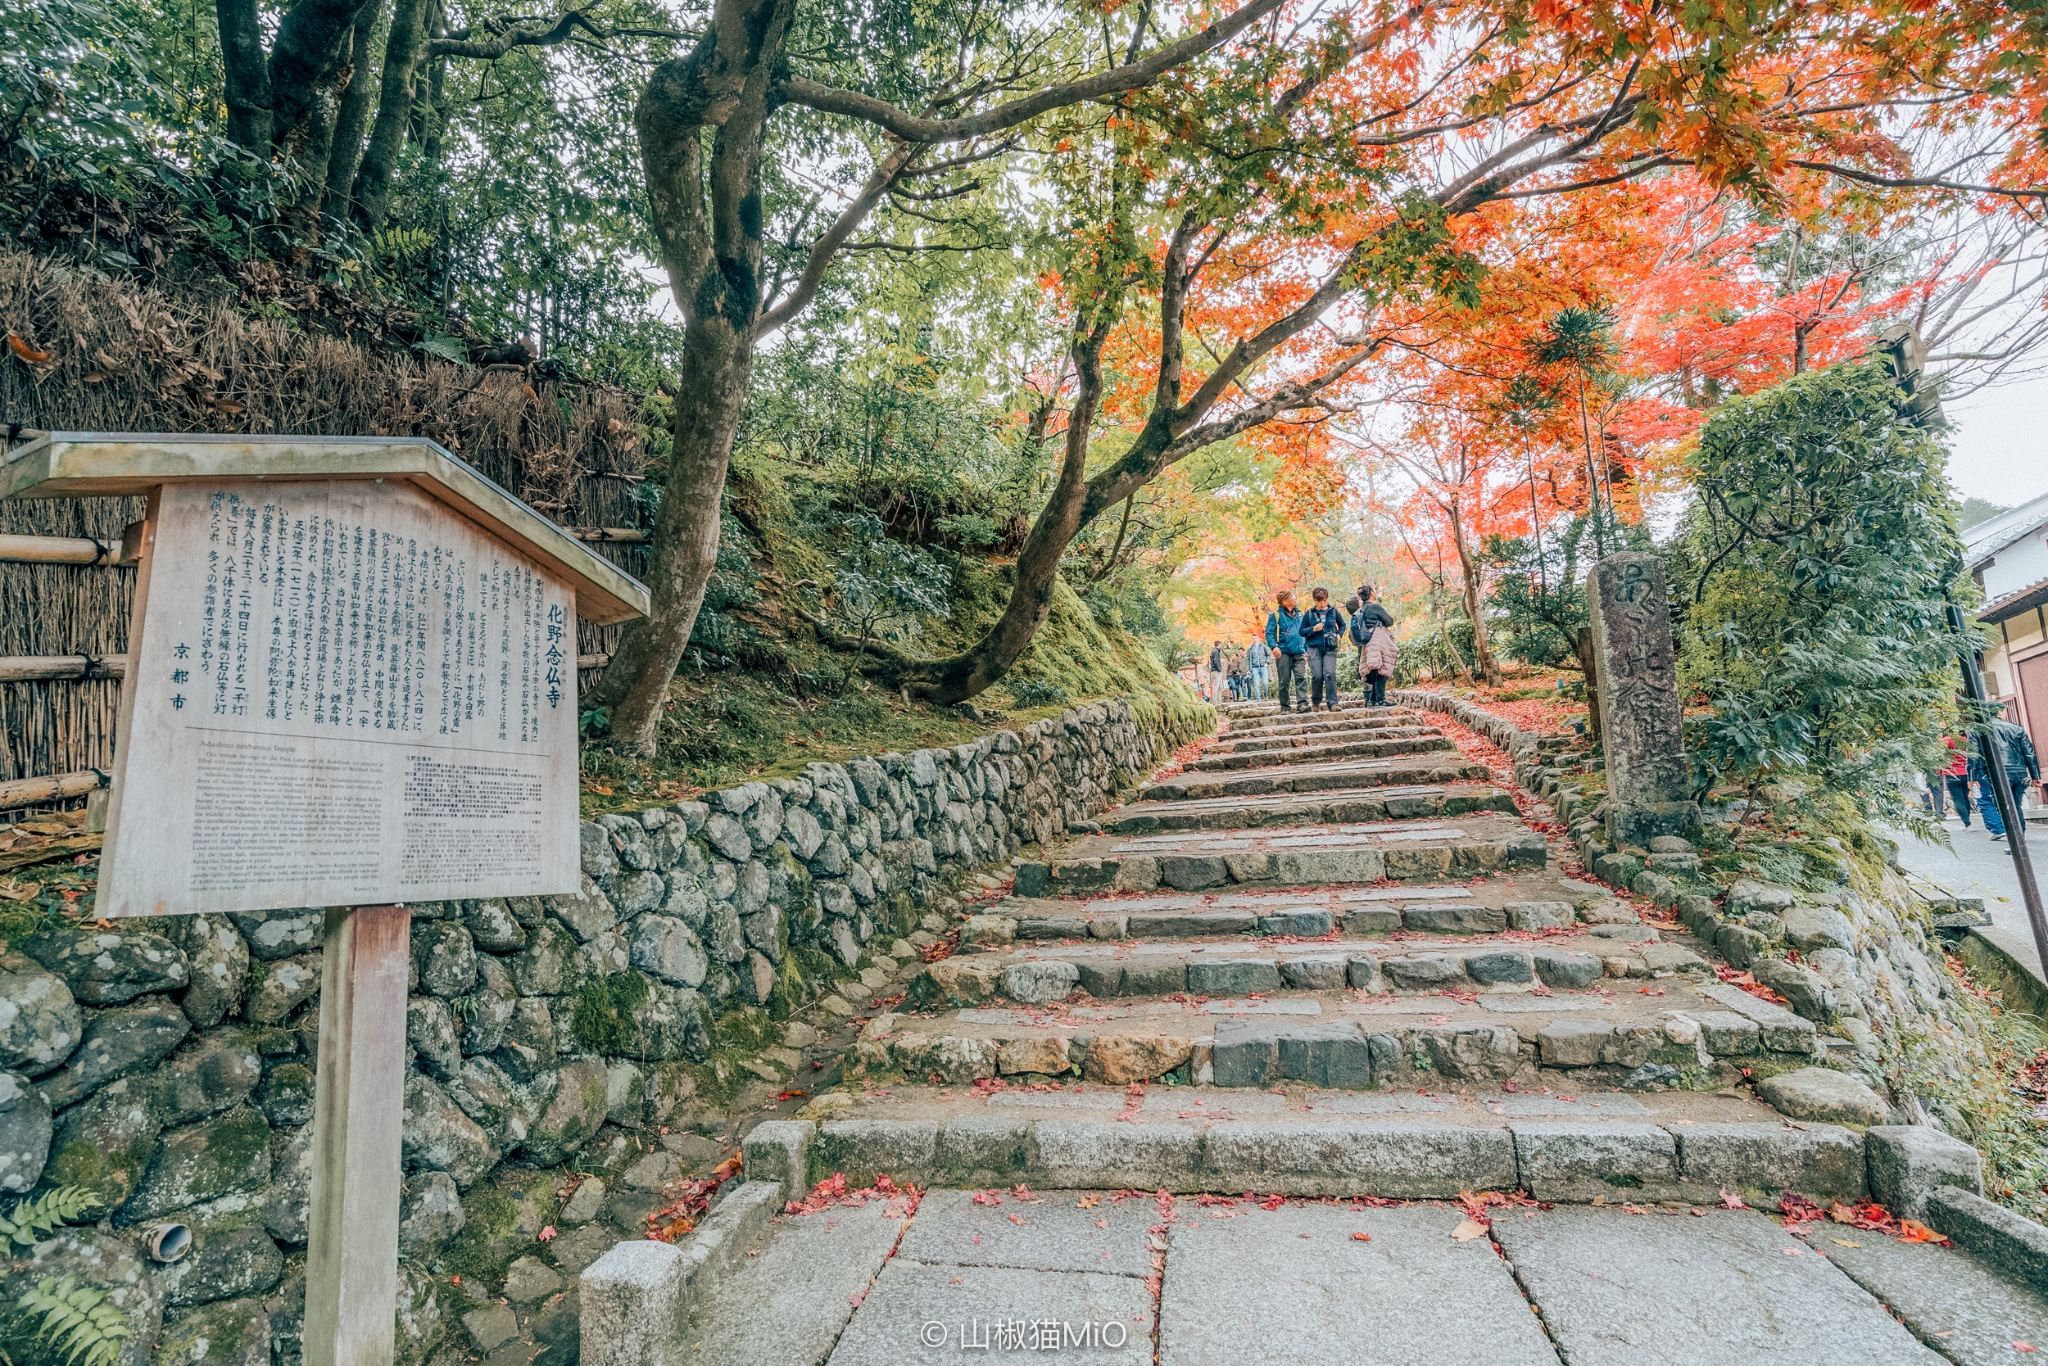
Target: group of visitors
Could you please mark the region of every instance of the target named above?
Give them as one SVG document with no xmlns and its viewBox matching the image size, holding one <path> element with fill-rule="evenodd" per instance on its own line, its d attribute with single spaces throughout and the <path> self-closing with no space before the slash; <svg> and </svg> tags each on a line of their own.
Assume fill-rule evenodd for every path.
<svg viewBox="0 0 2048 1366">
<path fill-rule="evenodd" d="M 1948 761 L 1939 771 L 1928 775 L 1927 803 L 1936 819 L 1945 818 L 1945 796 L 1952 801 L 1965 829 L 1971 826 L 1972 793 L 1990 839 L 2002 842 L 2008 834 L 1997 804 L 1991 775 L 1979 745 L 1969 738 L 1947 736 Z M 2016 804 L 2042 777 L 2038 755 L 2026 729 L 1998 714 L 2005 704 L 1994 702 L 1988 705 L 1995 711 L 1989 725 L 1993 749 L 2007 778 L 2009 789 Z"/>
<path fill-rule="evenodd" d="M 1195 673 L 1198 687 L 1209 701 L 1264 700 L 1276 683 L 1282 708 L 1291 710 L 1334 709 L 1338 699 L 1340 670 L 1358 678 L 1368 705 L 1385 707 L 1385 689 L 1399 656 L 1393 635 L 1394 618 L 1375 597 L 1374 587 L 1362 584 L 1340 610 L 1323 587 L 1312 589 L 1310 608 L 1301 611 L 1291 590 L 1279 593 L 1262 635 L 1240 649 L 1216 639 Z M 1346 645 L 1355 647 L 1355 655 L 1345 660 Z"/>
<path fill-rule="evenodd" d="M 1299 609 L 1293 591 L 1281 591 L 1266 624 L 1263 642 L 1277 670 L 1277 696 L 1282 710 L 1336 709 L 1339 693 L 1339 663 L 1347 644 L 1357 647 L 1353 668 L 1369 706 L 1386 707 L 1385 689 L 1398 657 L 1393 635 L 1394 619 L 1377 600 L 1372 585 L 1360 585 L 1341 610 L 1332 603 L 1328 589 L 1314 587 L 1309 608 Z"/>
</svg>

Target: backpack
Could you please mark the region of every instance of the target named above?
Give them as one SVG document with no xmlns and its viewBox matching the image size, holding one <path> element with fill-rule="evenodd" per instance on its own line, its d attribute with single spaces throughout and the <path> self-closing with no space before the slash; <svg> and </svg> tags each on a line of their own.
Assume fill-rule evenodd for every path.
<svg viewBox="0 0 2048 1366">
<path fill-rule="evenodd" d="M 1364 604 L 1361 604 L 1360 609 L 1352 614 L 1349 627 L 1349 633 L 1353 642 L 1362 646 L 1370 641 L 1376 624 L 1363 616 Z"/>
</svg>

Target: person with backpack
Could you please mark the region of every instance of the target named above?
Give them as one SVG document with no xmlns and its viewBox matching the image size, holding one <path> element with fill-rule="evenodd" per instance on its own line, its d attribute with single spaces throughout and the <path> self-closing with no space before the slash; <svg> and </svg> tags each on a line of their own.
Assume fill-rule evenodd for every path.
<svg viewBox="0 0 2048 1366">
<path fill-rule="evenodd" d="M 1306 647 L 1301 633 L 1302 615 L 1296 607 L 1292 591 L 1281 591 L 1276 598 L 1276 609 L 1267 620 L 1264 642 L 1275 660 L 1278 678 L 1278 698 L 1281 711 L 1308 710 L 1306 671 L 1302 666 Z M 1300 706 L 1290 708 L 1290 689 L 1300 701 Z"/>
<path fill-rule="evenodd" d="M 1336 710 L 1337 688 L 1335 661 L 1345 636 L 1346 623 L 1341 611 L 1330 602 L 1328 590 L 1318 586 L 1312 593 L 1313 606 L 1302 618 L 1302 636 L 1305 644 L 1311 682 L 1311 711 L 1318 707 L 1332 711 Z"/>
<path fill-rule="evenodd" d="M 1208 700 L 1214 703 L 1220 703 L 1223 699 L 1225 672 L 1224 665 L 1223 644 L 1221 640 L 1217 640 L 1212 643 L 1212 647 L 1208 661 Z"/>
<path fill-rule="evenodd" d="M 1255 637 L 1245 651 L 1250 695 L 1253 700 L 1264 700 L 1270 679 L 1270 665 L 1273 653 L 1262 637 Z"/>
<path fill-rule="evenodd" d="M 1370 585 L 1359 585 L 1356 595 L 1347 605 L 1351 613 L 1350 637 L 1358 647 L 1358 673 L 1366 692 L 1366 706 L 1386 707 L 1385 688 L 1392 671 L 1396 655 L 1392 635 L 1394 620 L 1384 607 L 1374 600 L 1374 588 Z M 1374 640 L 1379 640 L 1379 649 L 1373 649 Z"/>
</svg>

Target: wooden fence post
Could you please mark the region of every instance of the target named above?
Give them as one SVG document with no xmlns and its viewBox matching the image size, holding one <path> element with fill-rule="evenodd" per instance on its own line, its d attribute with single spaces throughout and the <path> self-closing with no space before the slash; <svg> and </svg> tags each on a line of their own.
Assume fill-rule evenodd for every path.
<svg viewBox="0 0 2048 1366">
<path fill-rule="evenodd" d="M 327 912 L 320 1002 L 303 1351 L 305 1366 L 388 1366 L 393 1361 L 401 1175 L 401 1133 L 405 1084 L 410 910 L 401 904 L 331 909 Z"/>
</svg>

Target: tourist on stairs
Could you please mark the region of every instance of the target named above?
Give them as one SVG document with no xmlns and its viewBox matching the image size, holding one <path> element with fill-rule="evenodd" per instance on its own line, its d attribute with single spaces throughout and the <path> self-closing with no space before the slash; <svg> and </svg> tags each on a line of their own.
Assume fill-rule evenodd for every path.
<svg viewBox="0 0 2048 1366">
<path fill-rule="evenodd" d="M 1301 704 L 1296 710 L 1308 710 L 1306 677 L 1302 666 L 1305 646 L 1301 632 L 1302 615 L 1296 608 L 1292 591 L 1282 591 L 1276 597 L 1276 611 L 1270 615 L 1266 626 L 1265 643 L 1273 656 L 1278 670 L 1278 698 L 1281 712 L 1290 711 L 1290 686 Z"/>
<path fill-rule="evenodd" d="M 1384 607 L 1374 599 L 1375 589 L 1369 585 L 1361 585 L 1348 606 L 1352 614 L 1349 635 L 1359 645 L 1358 672 L 1366 693 L 1366 705 L 1377 707 L 1386 707 L 1385 688 L 1394 668 L 1397 652 L 1392 633 L 1394 620 Z"/>
<path fill-rule="evenodd" d="M 1337 694 L 1335 660 L 1344 640 L 1346 623 L 1342 614 L 1330 601 L 1327 588 L 1317 587 L 1312 592 L 1313 607 L 1302 617 L 1302 635 L 1307 651 L 1311 681 L 1311 710 L 1320 707 L 1332 711 L 1336 710 Z"/>
<path fill-rule="evenodd" d="M 1250 685 L 1250 695 L 1253 700 L 1264 701 L 1270 677 L 1270 668 L 1273 652 L 1263 638 L 1255 638 L 1245 652 Z"/>
</svg>

